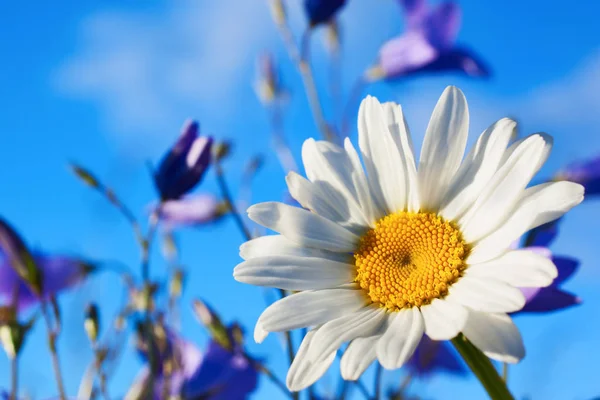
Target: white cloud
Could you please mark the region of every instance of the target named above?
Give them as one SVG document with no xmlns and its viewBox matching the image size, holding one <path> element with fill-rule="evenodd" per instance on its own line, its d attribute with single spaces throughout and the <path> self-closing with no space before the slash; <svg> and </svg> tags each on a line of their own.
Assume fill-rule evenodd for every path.
<svg viewBox="0 0 600 400">
<path fill-rule="evenodd" d="M 250 85 L 247 81 L 255 56 L 275 33 L 266 2 L 250 1 L 189 1 L 169 3 L 168 8 L 159 12 L 153 10 L 101 12 L 91 16 L 82 22 L 81 48 L 58 69 L 56 80 L 59 90 L 68 95 L 97 102 L 106 116 L 109 130 L 123 137 L 124 133 L 136 133 L 129 144 L 134 144 L 142 133 L 147 137 L 173 127 L 189 113 L 196 113 L 205 106 L 212 113 L 226 112 L 223 107 L 215 107 L 214 104 L 224 104 L 241 85 Z"/>
</svg>

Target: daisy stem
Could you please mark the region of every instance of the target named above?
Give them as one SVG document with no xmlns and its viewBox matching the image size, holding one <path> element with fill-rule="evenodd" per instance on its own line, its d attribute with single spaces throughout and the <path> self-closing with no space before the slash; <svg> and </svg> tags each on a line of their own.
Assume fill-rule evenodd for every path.
<svg viewBox="0 0 600 400">
<path fill-rule="evenodd" d="M 486 356 L 466 338 L 463 334 L 459 334 L 458 336 L 451 340 L 452 343 L 472 371 L 479 380 L 492 400 L 515 400 L 510 392 L 494 366 L 488 357 Z"/>
</svg>

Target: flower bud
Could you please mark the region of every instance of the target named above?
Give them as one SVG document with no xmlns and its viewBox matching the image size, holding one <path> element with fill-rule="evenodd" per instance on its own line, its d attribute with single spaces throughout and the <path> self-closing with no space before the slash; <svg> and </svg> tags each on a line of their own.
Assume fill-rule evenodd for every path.
<svg viewBox="0 0 600 400">
<path fill-rule="evenodd" d="M 185 272 L 180 269 L 176 269 L 171 279 L 169 287 L 169 294 L 171 298 L 176 299 L 180 297 L 182 293 L 183 289 L 183 285 L 185 276 Z"/>
<path fill-rule="evenodd" d="M 277 25 L 281 25 L 285 23 L 287 18 L 285 7 L 282 0 L 270 0 L 270 6 L 271 14 L 274 21 Z"/>
<path fill-rule="evenodd" d="M 163 200 L 177 199 L 191 190 L 201 181 L 211 162 L 211 154 L 213 141 L 212 137 L 198 136 L 199 127 L 197 122 L 193 121 L 186 121 L 179 139 L 172 147 L 163 158 L 160 163 L 154 174 L 154 179 L 155 185 L 160 195 Z"/>
<path fill-rule="evenodd" d="M 221 345 L 224 349 L 233 349 L 232 344 L 226 327 L 224 326 L 219 317 L 207 304 L 198 299 L 193 301 L 193 307 L 195 314 L 198 319 L 208 330 L 212 338 Z"/>
<path fill-rule="evenodd" d="M 43 274 L 41 270 L 37 265 L 33 257 L 21 237 L 11 226 L 8 222 L 0 218 L 0 249 L 8 260 L 8 264 L 12 267 L 17 274 L 29 287 L 37 296 L 41 296 L 43 287 Z"/>
<path fill-rule="evenodd" d="M 95 303 L 91 303 L 86 306 L 84 325 L 87 335 L 91 343 L 95 344 L 98 338 L 100 330 L 99 313 L 98 307 Z"/>
<path fill-rule="evenodd" d="M 232 147 L 233 147 L 231 142 L 227 141 L 223 141 L 218 143 L 214 146 L 214 157 L 216 161 L 220 161 L 222 160 L 231 154 Z"/>
<path fill-rule="evenodd" d="M 72 163 L 69 165 L 71 169 L 80 180 L 85 184 L 93 188 L 97 188 L 100 187 L 100 183 L 98 179 L 88 170 L 76 164 Z"/>
</svg>

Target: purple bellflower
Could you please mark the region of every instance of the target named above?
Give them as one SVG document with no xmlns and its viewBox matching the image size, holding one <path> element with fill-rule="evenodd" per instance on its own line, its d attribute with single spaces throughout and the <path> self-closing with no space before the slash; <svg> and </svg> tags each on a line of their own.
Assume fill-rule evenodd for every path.
<svg viewBox="0 0 600 400">
<path fill-rule="evenodd" d="M 159 367 L 153 376 L 154 390 L 154 400 L 163 399 L 165 392 L 169 395 L 187 399 L 220 400 L 245 400 L 256 387 L 258 379 L 258 373 L 249 359 L 245 355 L 242 347 L 237 345 L 231 350 L 225 348 L 214 340 L 210 340 L 204 354 L 192 343 L 185 340 L 171 331 L 167 331 L 165 345 L 159 353 Z M 149 372 L 148 367 L 144 367 L 125 399 L 147 398 L 147 386 L 149 382 Z M 163 367 L 167 364 L 171 364 L 170 373 Z M 143 351 L 139 354 L 147 361 L 147 354 Z"/>
<path fill-rule="evenodd" d="M 179 198 L 191 190 L 201 181 L 211 162 L 211 154 L 213 139 L 210 137 L 198 136 L 199 127 L 197 122 L 193 121 L 186 121 L 183 127 L 181 135 L 178 140 L 163 158 L 160 163 L 154 174 L 154 182 L 162 200 L 171 200 Z"/>
<path fill-rule="evenodd" d="M 345 4 L 346 0 L 304 0 L 304 8 L 309 21 L 310 26 L 314 27 L 321 24 L 329 22 L 335 15 Z"/>
<path fill-rule="evenodd" d="M 556 175 L 556 180 L 569 180 L 580 184 L 584 186 L 586 195 L 587 196 L 600 194 L 600 156 L 591 159 L 573 163 L 567 166 Z"/>
<path fill-rule="evenodd" d="M 37 252 L 33 252 L 33 257 L 36 263 L 37 267 L 41 270 L 43 278 L 42 293 L 42 299 L 47 300 L 63 291 L 73 287 L 82 282 L 86 277 L 93 270 L 93 266 L 76 258 L 60 255 L 53 255 Z M 16 292 L 16 303 L 17 309 L 22 310 L 26 309 L 39 303 L 40 299 L 22 279 L 17 274 L 10 265 L 6 257 L 2 257 L 2 253 L 0 251 L 0 302 L 4 304 L 11 304 Z"/>
<path fill-rule="evenodd" d="M 176 200 L 168 200 L 163 202 L 159 210 L 159 217 L 167 230 L 172 230 L 179 227 L 188 226 L 205 225 L 217 221 L 220 217 L 224 215 L 224 208 L 221 202 L 214 196 L 210 194 L 199 194 L 195 195 L 185 196 Z"/>
<path fill-rule="evenodd" d="M 403 34 L 384 43 L 380 50 L 378 64 L 367 72 L 367 78 L 373 80 L 381 78 L 390 79 L 426 72 L 458 71 L 474 77 L 486 77 L 490 76 L 490 70 L 481 59 L 470 50 L 455 43 L 457 34 L 461 23 L 461 12 L 459 7 L 456 3 L 450 2 L 443 3 L 435 7 L 428 6 L 425 0 L 400 0 L 405 12 L 406 30 Z"/>
</svg>

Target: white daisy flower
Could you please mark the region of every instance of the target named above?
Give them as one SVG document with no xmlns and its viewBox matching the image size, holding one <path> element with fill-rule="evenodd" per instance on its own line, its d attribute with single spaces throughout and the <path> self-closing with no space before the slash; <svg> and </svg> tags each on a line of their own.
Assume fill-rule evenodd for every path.
<svg viewBox="0 0 600 400">
<path fill-rule="evenodd" d="M 537 133 L 513 143 L 516 122 L 502 118 L 485 130 L 463 160 L 468 134 L 469 116 L 465 97 L 459 89 L 448 86 L 437 103 L 427 129 L 417 167 L 410 135 L 400 105 L 380 102 L 369 96 L 361 103 L 358 119 L 359 143 L 363 162 L 348 138 L 342 147 L 309 139 L 303 145 L 302 156 L 308 180 L 292 172 L 286 177 L 290 193 L 305 209 L 274 202 L 253 205 L 248 211 L 250 219 L 281 234 L 254 239 L 240 246 L 242 261 L 233 271 L 236 281 L 297 292 L 269 306 L 261 315 L 255 329 L 255 341 L 260 342 L 270 333 L 310 327 L 287 374 L 288 389 L 298 392 L 323 376 L 343 343 L 350 342 L 341 360 L 342 378 L 355 381 L 376 358 L 386 370 L 399 368 L 410 358 L 424 333 L 434 340 L 450 340 L 461 332 L 490 358 L 510 363 L 520 361 L 525 352 L 519 331 L 507 314 L 523 307 L 525 299 L 518 287 L 541 287 L 549 285 L 557 275 L 556 267 L 546 258 L 528 250 L 512 250 L 509 245 L 528 230 L 558 218 L 583 200 L 583 186 L 565 181 L 526 187 L 546 160 L 552 145 L 551 137 Z"/>
</svg>

